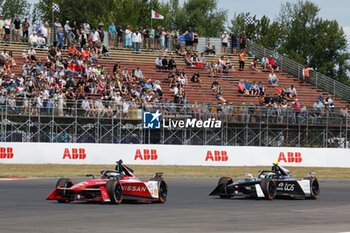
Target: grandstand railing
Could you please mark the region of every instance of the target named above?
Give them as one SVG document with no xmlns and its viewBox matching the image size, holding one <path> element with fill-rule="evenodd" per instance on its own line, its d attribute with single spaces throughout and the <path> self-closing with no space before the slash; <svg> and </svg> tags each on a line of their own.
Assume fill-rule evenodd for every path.
<svg viewBox="0 0 350 233">
<path fill-rule="evenodd" d="M 297 78 L 301 81 L 302 79 L 303 69 L 305 65 L 300 64 L 292 60 L 281 55 L 277 52 L 267 49 L 260 45 L 253 42 L 248 42 L 247 52 L 250 56 L 255 57 L 260 59 L 264 57 L 264 56 L 268 56 L 272 55 L 278 65 L 282 71 L 290 74 Z M 350 102 L 350 86 L 345 85 L 336 80 L 333 79 L 314 70 L 310 72 L 310 77 L 309 82 L 317 88 L 319 88 L 337 97 Z"/>
<path fill-rule="evenodd" d="M 18 100 L 15 105 L 12 99 L 1 104 L 0 119 L 1 130 L 0 141 L 5 142 L 45 142 L 100 143 L 179 144 L 199 145 L 279 146 L 314 147 L 334 147 L 349 148 L 350 132 L 350 118 L 345 114 L 341 114 L 337 111 L 333 112 L 318 112 L 311 109 L 307 112 L 299 113 L 289 109 L 278 113 L 272 108 L 268 109 L 263 107 L 258 111 L 251 113 L 249 107 L 217 105 L 190 105 L 177 105 L 170 103 L 164 103 L 136 105 L 132 103 L 126 112 L 126 106 L 120 105 L 113 105 L 116 103 L 97 100 L 98 107 L 89 112 L 81 108 L 81 101 L 57 103 L 51 108 L 44 108 L 32 103 L 25 103 Z M 175 120 L 195 119 L 200 120 L 216 119 L 222 122 L 221 128 L 182 128 L 176 127 L 171 129 L 163 127 L 158 130 L 143 129 L 143 111 L 158 111 L 162 112 L 162 118 L 166 120 L 170 119 Z"/>
</svg>

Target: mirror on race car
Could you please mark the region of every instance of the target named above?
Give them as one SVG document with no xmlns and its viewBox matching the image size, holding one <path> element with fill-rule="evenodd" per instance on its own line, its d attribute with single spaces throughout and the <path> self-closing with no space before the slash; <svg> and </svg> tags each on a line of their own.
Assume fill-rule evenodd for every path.
<svg viewBox="0 0 350 233">
<path fill-rule="evenodd" d="M 245 176 L 251 178 L 253 178 L 253 175 L 250 173 L 246 173 Z"/>
</svg>

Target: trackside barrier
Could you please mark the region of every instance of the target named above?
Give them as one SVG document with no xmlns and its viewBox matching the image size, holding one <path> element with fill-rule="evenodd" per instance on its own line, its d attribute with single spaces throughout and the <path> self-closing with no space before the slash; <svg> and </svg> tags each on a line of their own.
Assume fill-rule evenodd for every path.
<svg viewBox="0 0 350 233">
<path fill-rule="evenodd" d="M 279 161 L 282 165 L 291 166 L 322 167 L 350 167 L 349 149 L 323 148 L 305 148 L 283 147 L 244 147 L 222 146 L 198 146 L 176 145 L 156 145 L 128 144 L 81 144 L 77 143 L 73 144 L 69 143 L 0 143 L 0 163 L 25 164 L 112 164 L 119 159 L 123 159 L 126 164 L 135 165 L 190 165 L 213 166 L 269 166 L 275 161 Z"/>
</svg>

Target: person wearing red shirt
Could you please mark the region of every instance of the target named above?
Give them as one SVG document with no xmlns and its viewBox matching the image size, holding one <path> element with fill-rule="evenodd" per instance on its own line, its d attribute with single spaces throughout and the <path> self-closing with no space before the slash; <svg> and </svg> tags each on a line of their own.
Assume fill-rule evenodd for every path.
<svg viewBox="0 0 350 233">
<path fill-rule="evenodd" d="M 277 67 L 274 60 L 271 54 L 268 60 L 269 62 L 269 64 L 272 68 L 273 70 L 278 71 L 279 69 L 278 65 Z"/>
</svg>

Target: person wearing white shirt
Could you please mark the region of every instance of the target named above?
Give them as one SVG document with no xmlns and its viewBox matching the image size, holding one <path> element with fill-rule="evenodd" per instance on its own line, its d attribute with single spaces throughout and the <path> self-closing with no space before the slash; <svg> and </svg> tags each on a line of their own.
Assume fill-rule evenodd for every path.
<svg viewBox="0 0 350 233">
<path fill-rule="evenodd" d="M 142 71 L 141 72 L 139 65 L 135 71 L 135 76 L 137 80 L 141 80 L 145 78 L 144 77 Z"/>
<path fill-rule="evenodd" d="M 221 38 L 222 40 L 222 52 L 223 54 L 227 54 L 228 40 L 229 36 L 226 31 L 225 31 Z"/>
<path fill-rule="evenodd" d="M 155 62 L 156 64 L 156 68 L 161 69 L 162 67 L 162 61 L 161 57 L 158 57 Z"/>
<path fill-rule="evenodd" d="M 8 16 L 4 23 L 5 30 L 5 34 L 6 42 L 8 41 L 10 37 L 10 33 L 11 27 L 12 25 L 10 16 Z"/>
<path fill-rule="evenodd" d="M 99 43 L 100 39 L 98 31 L 97 32 L 94 28 L 91 35 L 92 39 L 92 42 L 95 44 Z"/>
<path fill-rule="evenodd" d="M 35 47 L 39 45 L 39 38 L 37 36 L 35 30 L 29 38 L 29 44 L 30 46 L 34 46 Z"/>
<path fill-rule="evenodd" d="M 40 39 L 39 37 L 39 42 L 40 48 L 45 48 L 46 46 L 46 39 L 42 33 Z"/>
<path fill-rule="evenodd" d="M 41 36 L 42 34 L 45 39 L 45 42 L 47 42 L 48 36 L 48 28 L 46 22 L 41 28 Z"/>
<path fill-rule="evenodd" d="M 140 44 L 142 41 L 141 32 L 140 34 L 139 30 L 137 30 L 133 33 L 132 40 L 133 44 L 134 42 L 134 52 L 139 52 L 140 48 Z"/>
<path fill-rule="evenodd" d="M 132 36 L 132 33 L 130 29 L 130 27 L 129 25 L 125 31 L 125 46 L 129 48 L 133 47 L 132 46 L 132 42 L 131 40 Z"/>
<path fill-rule="evenodd" d="M 268 80 L 271 85 L 273 86 L 277 86 L 277 84 L 279 80 L 273 70 L 272 70 L 270 74 L 269 75 L 269 80 Z"/>
<path fill-rule="evenodd" d="M 85 22 L 83 25 L 85 33 L 87 36 L 88 37 L 89 37 L 90 31 L 90 26 L 88 22 Z"/>
</svg>

